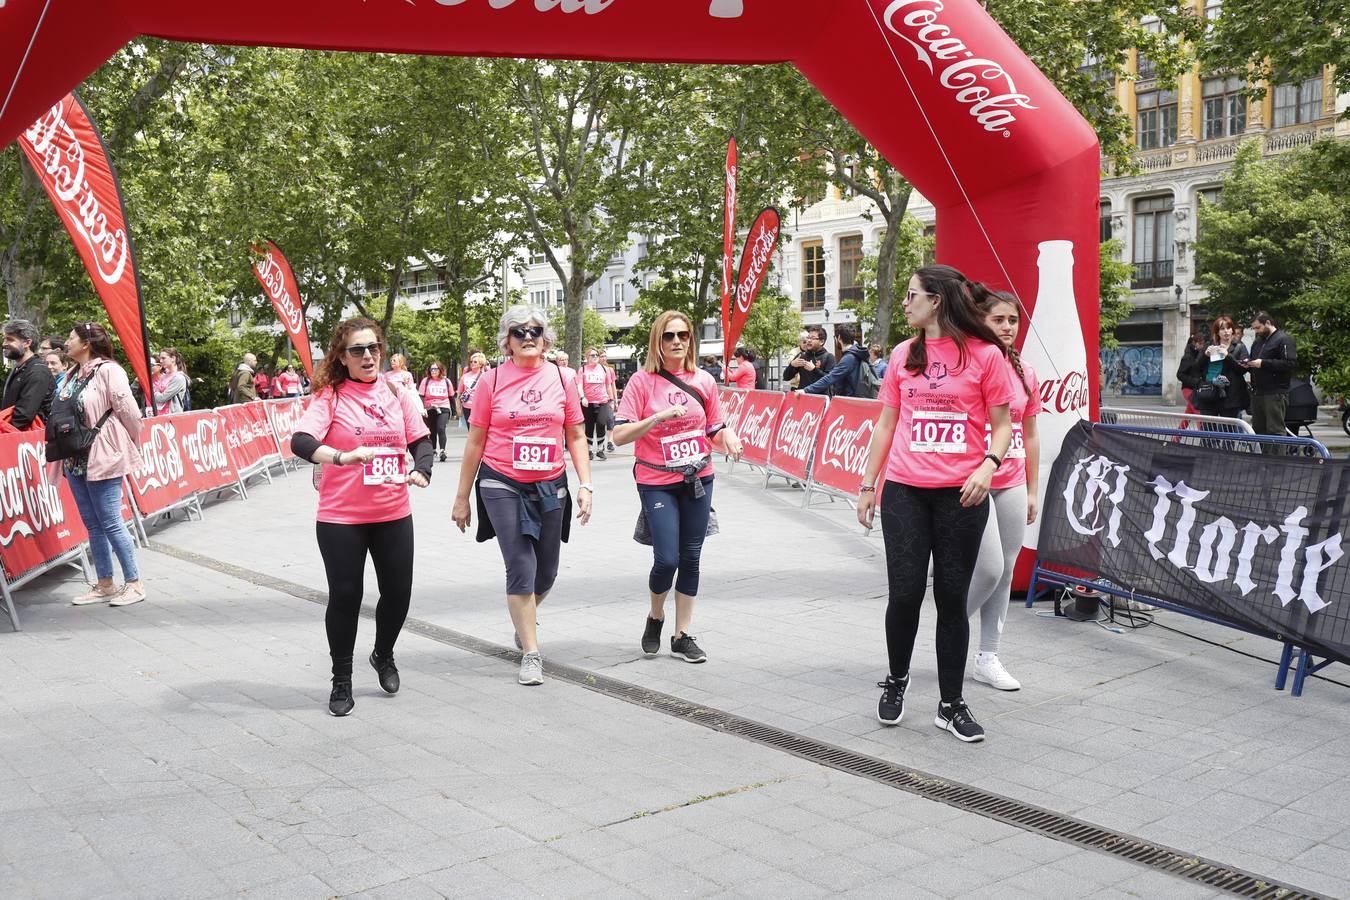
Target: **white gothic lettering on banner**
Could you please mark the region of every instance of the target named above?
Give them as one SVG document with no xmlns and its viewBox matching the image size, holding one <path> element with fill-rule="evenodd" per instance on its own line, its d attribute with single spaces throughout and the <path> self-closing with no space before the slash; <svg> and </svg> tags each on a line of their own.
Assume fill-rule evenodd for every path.
<svg viewBox="0 0 1350 900">
<path fill-rule="evenodd" d="M 66 519 L 58 487 L 48 479 L 46 469 L 46 444 L 41 442 L 19 444 L 16 465 L 0 470 L 0 515 L 12 524 L 8 531 L 0 535 L 0 547 L 9 547 L 18 536 L 31 537 L 53 528 L 57 528 L 56 537 L 63 538 L 70 534 L 59 529 Z"/>
</svg>

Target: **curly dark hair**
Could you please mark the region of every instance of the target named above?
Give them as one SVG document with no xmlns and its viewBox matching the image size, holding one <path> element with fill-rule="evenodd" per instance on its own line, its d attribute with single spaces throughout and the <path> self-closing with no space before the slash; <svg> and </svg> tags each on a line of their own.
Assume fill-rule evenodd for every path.
<svg viewBox="0 0 1350 900">
<path fill-rule="evenodd" d="M 331 338 L 326 354 L 316 367 L 312 387 L 315 394 L 324 387 L 336 387 L 342 382 L 350 379 L 346 365 L 341 358 L 351 334 L 361 330 L 372 330 L 383 351 L 385 340 L 381 327 L 373 320 L 363 317 L 355 317 L 343 321 L 336 328 Z"/>
</svg>

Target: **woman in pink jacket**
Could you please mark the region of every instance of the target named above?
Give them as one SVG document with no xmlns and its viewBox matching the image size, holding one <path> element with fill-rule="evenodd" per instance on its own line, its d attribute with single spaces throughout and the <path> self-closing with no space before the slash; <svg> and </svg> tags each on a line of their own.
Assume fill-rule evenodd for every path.
<svg viewBox="0 0 1350 900">
<path fill-rule="evenodd" d="M 73 599 L 75 606 L 107 602 L 114 606 L 131 605 L 147 598 L 139 572 L 135 547 L 120 512 L 123 478 L 140 464 L 138 439 L 143 422 L 124 370 L 112 360 L 112 348 L 107 330 L 94 322 L 84 322 L 74 327 L 67 341 L 67 353 L 78 368 L 67 377 L 57 393 L 58 400 L 73 401 L 87 426 L 94 427 L 102 420 L 98 435 L 87 453 L 64 460 L 64 467 L 82 520 L 88 532 L 90 550 L 98 580 L 87 593 Z M 119 589 L 113 584 L 113 554 L 119 560 L 125 584 Z"/>
</svg>

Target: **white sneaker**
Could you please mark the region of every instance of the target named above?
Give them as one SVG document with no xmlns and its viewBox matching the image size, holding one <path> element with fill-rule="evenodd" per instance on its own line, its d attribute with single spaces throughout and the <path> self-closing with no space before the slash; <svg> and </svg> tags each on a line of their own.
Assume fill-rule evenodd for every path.
<svg viewBox="0 0 1350 900">
<path fill-rule="evenodd" d="M 522 655 L 518 678 L 519 683 L 523 685 L 541 685 L 543 681 L 543 670 L 541 654 L 536 651 Z"/>
<path fill-rule="evenodd" d="M 1015 691 L 1020 689 L 1021 683 L 1008 673 L 997 656 L 993 654 L 978 654 L 973 670 L 973 677 L 975 681 L 985 683 L 999 690 L 1008 691 Z"/>
</svg>

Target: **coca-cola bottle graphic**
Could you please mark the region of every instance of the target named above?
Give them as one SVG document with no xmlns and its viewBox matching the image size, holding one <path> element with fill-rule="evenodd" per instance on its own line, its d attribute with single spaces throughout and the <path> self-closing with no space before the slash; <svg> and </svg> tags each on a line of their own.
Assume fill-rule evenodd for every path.
<svg viewBox="0 0 1350 900">
<path fill-rule="evenodd" d="M 1024 334 L 1021 356 L 1034 370 L 1040 381 L 1041 412 L 1036 423 L 1040 446 L 1039 489 L 1038 508 L 1044 510 L 1044 491 L 1064 437 L 1075 424 L 1089 415 L 1089 389 L 1087 357 L 1073 285 L 1073 242 L 1065 240 L 1039 242 L 1039 285 L 1035 307 Z M 1033 549 L 1037 546 L 1040 517 L 1027 531 L 1024 546 Z"/>
</svg>

